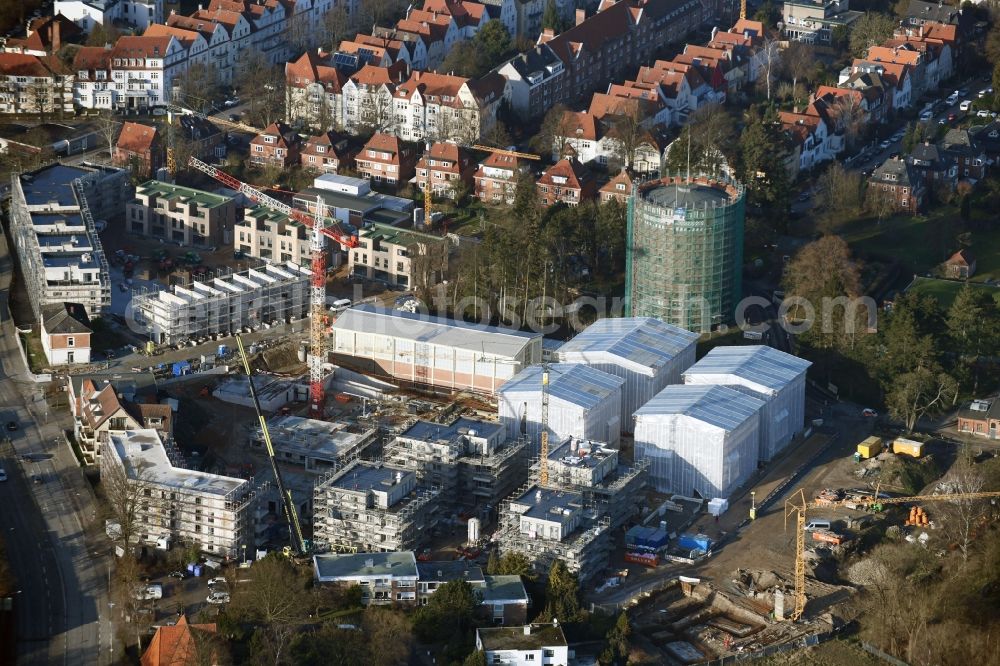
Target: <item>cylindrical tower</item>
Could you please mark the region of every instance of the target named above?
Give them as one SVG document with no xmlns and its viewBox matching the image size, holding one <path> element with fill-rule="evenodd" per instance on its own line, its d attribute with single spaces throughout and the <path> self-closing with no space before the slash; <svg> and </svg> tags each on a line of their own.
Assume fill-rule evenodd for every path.
<svg viewBox="0 0 1000 666">
<path fill-rule="evenodd" d="M 690 178 L 669 177 L 640 184 L 634 191 L 628 206 L 627 290 L 627 315 L 656 317 L 668 323 L 697 332 L 709 331 L 712 326 L 733 320 L 735 307 L 740 298 L 744 233 L 745 189 L 737 183 L 701 177 Z"/>
</svg>

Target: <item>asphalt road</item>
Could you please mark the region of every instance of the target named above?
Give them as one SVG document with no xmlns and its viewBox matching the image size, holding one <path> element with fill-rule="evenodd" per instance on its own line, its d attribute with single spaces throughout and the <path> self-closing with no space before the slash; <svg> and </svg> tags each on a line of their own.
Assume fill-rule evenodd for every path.
<svg viewBox="0 0 1000 666">
<path fill-rule="evenodd" d="M 8 481 L 0 484 L 0 528 L 4 533 L 11 565 L 19 587 L 16 598 L 19 664 L 101 664 L 113 662 L 106 579 L 107 561 L 89 552 L 83 529 L 95 516 L 94 498 L 68 446 L 60 440 L 66 414 L 48 410 L 43 401 L 35 401 L 36 387 L 28 379 L 14 340 L 15 332 L 7 304 L 12 265 L 4 237 L 0 233 L 0 421 L 12 442 L 0 449 Z M 10 421 L 18 422 L 18 430 L 8 433 L 5 425 Z M 21 460 L 27 453 L 38 459 L 32 463 Z M 31 476 L 40 476 L 40 483 L 32 483 Z"/>
</svg>

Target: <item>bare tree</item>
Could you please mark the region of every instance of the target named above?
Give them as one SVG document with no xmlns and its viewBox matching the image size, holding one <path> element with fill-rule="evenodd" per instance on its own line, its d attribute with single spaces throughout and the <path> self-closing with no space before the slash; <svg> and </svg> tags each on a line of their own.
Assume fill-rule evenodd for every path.
<svg viewBox="0 0 1000 666">
<path fill-rule="evenodd" d="M 346 9 L 343 4 L 337 4 L 323 16 L 323 28 L 326 39 L 331 46 L 331 51 L 336 50 L 343 39 L 351 33 L 351 19 Z"/>
<path fill-rule="evenodd" d="M 793 39 L 788 45 L 782 54 L 782 65 L 786 74 L 792 83 L 792 97 L 797 99 L 797 82 L 806 77 L 813 71 L 816 62 L 815 58 L 814 47 L 809 43 Z"/>
<path fill-rule="evenodd" d="M 614 117 L 611 122 L 615 140 L 616 156 L 620 161 L 624 168 L 628 169 L 632 167 L 634 163 L 636 150 L 645 133 L 642 125 L 643 119 L 639 104 L 637 103 L 623 113 Z"/>
<path fill-rule="evenodd" d="M 392 125 L 392 105 L 391 96 L 381 88 L 367 89 L 359 98 L 358 129 L 365 133 L 373 133 L 385 131 Z"/>
<path fill-rule="evenodd" d="M 118 135 L 121 123 L 116 118 L 112 110 L 101 111 L 96 120 L 97 130 L 100 137 L 106 141 L 108 148 L 108 157 L 109 161 L 113 160 L 114 154 L 115 142 Z"/>
<path fill-rule="evenodd" d="M 896 208 L 896 203 L 892 192 L 880 190 L 881 186 L 877 183 L 873 183 L 868 186 L 866 194 L 866 209 L 875 215 L 880 225 L 887 218 L 895 212 Z"/>
<path fill-rule="evenodd" d="M 862 94 L 853 93 L 838 96 L 833 105 L 832 111 L 836 119 L 836 128 L 844 133 L 846 148 L 850 150 L 855 146 L 857 139 L 865 130 L 868 125 L 867 121 L 868 115 L 862 104 Z"/>
<path fill-rule="evenodd" d="M 945 532 L 957 545 L 962 555 L 963 562 L 967 562 L 973 545 L 976 527 L 986 517 L 988 504 L 982 499 L 961 499 L 949 502 L 941 507 L 947 517 L 943 522 Z M 967 446 L 960 451 L 958 459 L 952 469 L 944 480 L 948 493 L 961 493 L 974 494 L 982 491 L 985 484 L 984 475 L 976 469 Z"/>
<path fill-rule="evenodd" d="M 408 249 L 411 262 L 411 276 L 412 286 L 418 298 L 426 302 L 430 302 L 433 288 L 448 271 L 449 250 L 448 241 L 442 240 L 411 245 Z M 428 225 L 431 220 L 427 220 Z"/>
<path fill-rule="evenodd" d="M 957 382 L 945 372 L 926 367 L 919 367 L 914 370 L 897 377 L 887 395 L 887 401 L 891 414 L 895 417 L 903 420 L 907 432 L 912 432 L 922 416 L 939 412 L 952 403 L 958 392 Z"/>
<path fill-rule="evenodd" d="M 390 666 L 409 662 L 413 641 L 410 623 L 405 615 L 391 610 L 369 605 L 362 618 L 362 630 L 368 641 L 370 658 L 372 666 Z"/>
<path fill-rule="evenodd" d="M 36 77 L 29 86 L 26 91 L 30 101 L 29 103 L 33 111 L 38 114 L 40 120 L 44 121 L 51 107 L 52 93 L 50 80 L 44 78 Z"/>
<path fill-rule="evenodd" d="M 213 101 L 221 92 L 221 79 L 217 67 L 210 63 L 195 62 L 190 64 L 187 70 L 174 78 L 173 86 L 179 98 L 175 100 L 194 110 L 203 113 L 207 111 L 212 107 Z"/>
<path fill-rule="evenodd" d="M 766 98 L 771 101 L 772 93 L 772 85 L 775 80 L 779 70 L 781 62 L 781 55 L 778 41 L 768 37 L 764 37 L 762 46 L 759 52 L 760 62 L 761 62 L 760 77 L 763 78 L 766 88 Z"/>
<path fill-rule="evenodd" d="M 110 460 L 102 461 L 100 477 L 101 486 L 107 503 L 108 514 L 113 521 L 118 524 L 118 535 L 115 541 L 120 542 L 127 555 L 134 542 L 138 541 L 140 530 L 140 521 L 143 512 L 153 500 L 149 472 L 139 468 L 131 477 L 122 466 Z"/>
<path fill-rule="evenodd" d="M 273 554 L 253 564 L 252 571 L 252 582 L 239 585 L 234 588 L 230 611 L 243 621 L 253 622 L 260 627 L 254 634 L 253 645 L 254 651 L 259 657 L 277 664 L 283 663 L 286 650 L 300 623 L 305 619 L 309 606 L 309 595 L 306 589 L 307 581 L 291 561 L 279 554 Z"/>
</svg>

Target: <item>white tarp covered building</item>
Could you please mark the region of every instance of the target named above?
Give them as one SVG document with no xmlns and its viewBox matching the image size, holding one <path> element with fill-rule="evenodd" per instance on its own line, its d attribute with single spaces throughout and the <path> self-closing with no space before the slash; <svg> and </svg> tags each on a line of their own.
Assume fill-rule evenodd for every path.
<svg viewBox="0 0 1000 666">
<path fill-rule="evenodd" d="M 673 385 L 667 387 L 635 413 L 635 459 L 649 461 L 649 478 L 658 491 L 710 498 L 725 498 L 750 477 L 756 468 L 759 431 L 759 413 L 764 404 L 763 400 L 725 386 L 695 386 Z"/>
<path fill-rule="evenodd" d="M 668 385 L 682 383 L 681 373 L 695 362 L 697 334 L 649 317 L 601 318 L 557 350 L 556 357 L 560 362 L 586 364 L 625 380 L 622 391 L 621 427 L 624 432 L 633 432 L 633 413 Z"/>
<path fill-rule="evenodd" d="M 586 365 L 570 364 L 554 364 L 550 366 L 548 426 L 550 442 L 554 443 L 568 437 L 616 444 L 620 436 L 621 393 L 624 380 Z M 537 453 L 541 431 L 542 397 L 542 366 L 530 366 L 519 373 L 500 388 L 498 399 L 499 416 L 506 429 L 508 438 L 527 436 L 532 443 L 533 451 Z"/>
<path fill-rule="evenodd" d="M 723 385 L 762 399 L 766 403 L 761 413 L 759 461 L 771 461 L 804 428 L 806 372 L 811 363 L 805 360 L 767 346 L 747 346 L 716 347 L 684 373 L 684 383 L 690 385 Z"/>
</svg>

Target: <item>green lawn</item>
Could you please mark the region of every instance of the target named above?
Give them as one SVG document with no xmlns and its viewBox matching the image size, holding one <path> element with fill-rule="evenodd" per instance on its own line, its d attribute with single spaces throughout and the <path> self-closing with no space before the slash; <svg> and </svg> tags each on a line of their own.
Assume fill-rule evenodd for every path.
<svg viewBox="0 0 1000 666">
<path fill-rule="evenodd" d="M 932 278 L 918 277 L 907 291 L 934 296 L 944 310 L 948 309 L 956 297 L 963 284 L 961 281 Z M 972 287 L 991 293 L 995 301 L 1000 305 L 1000 287 L 981 283 L 971 282 Z"/>
<path fill-rule="evenodd" d="M 34 373 L 39 373 L 46 367 L 48 362 L 41 341 L 40 334 L 38 330 L 33 329 L 31 333 L 27 334 L 19 334 L 26 353 L 29 365 L 29 369 Z"/>
</svg>

